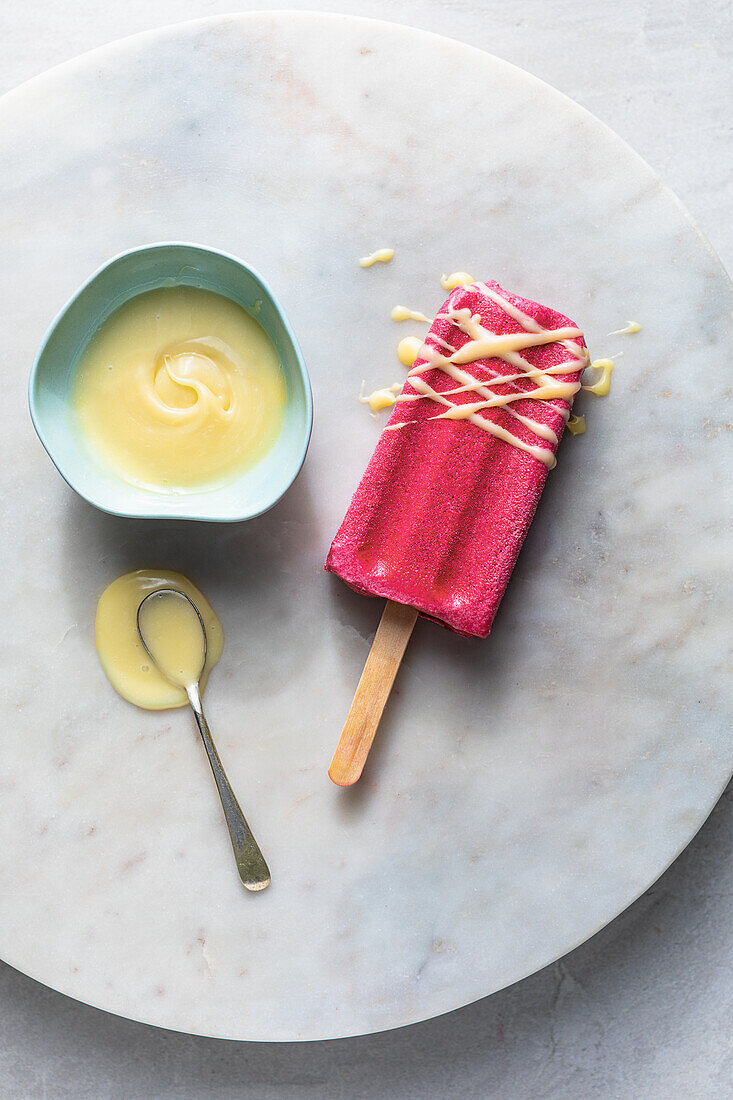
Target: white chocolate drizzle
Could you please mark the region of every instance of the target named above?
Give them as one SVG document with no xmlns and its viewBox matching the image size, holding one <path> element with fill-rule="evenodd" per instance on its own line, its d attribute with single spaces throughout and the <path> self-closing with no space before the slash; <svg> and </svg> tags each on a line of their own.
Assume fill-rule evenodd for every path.
<svg viewBox="0 0 733 1100">
<path fill-rule="evenodd" d="M 455 309 L 450 307 L 436 318 L 445 318 L 470 338 L 459 350 L 431 332 L 419 351 L 419 358 L 426 360 L 409 370 L 408 380 L 415 393 L 401 394 L 397 402 L 415 401 L 427 398 L 446 409 L 430 419 L 468 420 L 486 432 L 532 455 L 551 470 L 556 463 L 553 451 L 539 444 L 540 439 L 556 447 L 558 434 L 546 424 L 519 413 L 511 407 L 514 402 L 532 400 L 550 403 L 560 398 L 570 403 L 582 385 L 579 379 L 568 381 L 557 377 L 581 372 L 589 363 L 588 353 L 582 345 L 582 331 L 572 326 L 546 330 L 534 319 L 507 301 L 484 283 L 476 283 L 476 289 L 493 301 L 522 326 L 522 332 L 498 334 L 484 328 L 480 315 L 467 308 Z M 526 348 L 542 346 L 558 342 L 571 354 L 571 359 L 543 369 L 534 366 L 519 353 Z M 507 429 L 480 414 L 488 408 L 499 408 L 531 431 L 538 438 L 538 444 L 528 443 Z M 500 359 L 514 369 L 481 382 L 466 368 L 476 360 Z M 459 384 L 453 388 L 439 392 L 422 377 L 423 373 L 438 369 Z M 462 393 L 474 393 L 478 400 L 462 403 L 450 399 Z M 570 416 L 569 409 L 555 405 L 555 409 L 567 423 Z M 517 385 L 519 380 L 532 382 L 534 388 L 528 391 Z M 499 394 L 491 387 L 506 386 L 509 392 Z M 387 426 L 391 430 L 404 427 L 406 422 Z"/>
<path fill-rule="evenodd" d="M 391 261 L 394 256 L 394 249 L 390 248 L 382 248 L 369 255 L 359 259 L 359 265 L 363 268 L 370 267 L 376 263 L 386 263 Z"/>
<path fill-rule="evenodd" d="M 391 312 L 391 317 L 392 321 L 399 322 L 411 320 L 430 323 L 430 319 L 421 312 L 411 310 L 404 306 L 400 305 L 396 305 Z"/>
</svg>

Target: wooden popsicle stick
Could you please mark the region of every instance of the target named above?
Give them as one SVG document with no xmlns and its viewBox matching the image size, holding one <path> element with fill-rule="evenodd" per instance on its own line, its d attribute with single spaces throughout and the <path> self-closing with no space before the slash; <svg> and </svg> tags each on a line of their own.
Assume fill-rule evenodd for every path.
<svg viewBox="0 0 733 1100">
<path fill-rule="evenodd" d="M 418 615 L 417 609 L 391 601 L 387 602 L 329 770 L 329 777 L 338 786 L 351 786 L 359 779 L 375 736 L 382 714 Z"/>
</svg>

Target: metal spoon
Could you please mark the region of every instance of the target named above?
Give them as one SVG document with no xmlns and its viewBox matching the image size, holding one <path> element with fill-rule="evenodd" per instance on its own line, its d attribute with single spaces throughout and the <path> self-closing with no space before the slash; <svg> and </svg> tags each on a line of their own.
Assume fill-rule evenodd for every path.
<svg viewBox="0 0 733 1100">
<path fill-rule="evenodd" d="M 183 687 L 195 716 L 217 786 L 230 836 L 238 871 L 243 884 L 249 891 L 259 891 L 265 889 L 271 881 L 268 866 L 248 825 L 225 773 L 212 738 L 203 712 L 200 691 L 200 681 L 205 663 L 207 642 L 205 626 L 199 610 L 186 594 L 179 590 L 171 588 L 161 588 L 147 595 L 139 605 L 137 613 L 137 629 L 144 648 L 160 672 L 171 682 Z M 146 608 L 151 600 L 185 600 L 194 610 L 201 628 L 203 641 L 201 666 L 194 680 L 190 683 L 178 682 L 165 672 L 156 656 L 151 638 L 146 641 L 144 630 Z"/>
</svg>

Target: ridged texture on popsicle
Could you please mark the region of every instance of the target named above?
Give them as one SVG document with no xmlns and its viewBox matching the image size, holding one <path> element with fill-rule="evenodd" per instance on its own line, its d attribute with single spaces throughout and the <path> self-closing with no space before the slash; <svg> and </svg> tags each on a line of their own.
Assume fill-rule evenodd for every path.
<svg viewBox="0 0 733 1100">
<path fill-rule="evenodd" d="M 534 456 L 494 436 L 469 421 L 431 419 L 445 410 L 433 400 L 423 399 L 397 402 L 328 554 L 326 567 L 357 591 L 409 605 L 461 635 L 487 636 L 541 495 L 549 469 Z M 474 285 L 454 289 L 439 313 L 468 307 L 488 330 L 499 334 L 524 331 L 522 325 Z M 570 402 L 558 397 L 551 402 L 521 399 L 511 406 L 518 413 L 548 425 L 561 438 Z M 576 327 L 569 319 L 549 308 L 506 292 L 496 282 L 485 284 L 546 329 Z M 556 379 L 578 380 L 577 362 L 571 351 L 558 342 L 521 351 L 525 359 L 542 370 L 568 361 L 577 369 Z M 480 413 L 529 443 L 550 447 L 503 409 L 486 409 Z M 429 331 L 458 349 L 470 339 L 449 320 L 437 317 Z M 515 372 L 503 360 L 483 359 L 464 367 L 481 380 Z M 452 389 L 458 384 L 437 368 L 421 375 L 437 392 Z M 496 387 L 496 393 L 533 389 L 532 382 L 526 381 Z M 476 394 L 466 393 L 450 398 L 456 402 L 476 401 Z M 416 393 L 408 379 L 402 392 L 404 396 Z"/>
</svg>

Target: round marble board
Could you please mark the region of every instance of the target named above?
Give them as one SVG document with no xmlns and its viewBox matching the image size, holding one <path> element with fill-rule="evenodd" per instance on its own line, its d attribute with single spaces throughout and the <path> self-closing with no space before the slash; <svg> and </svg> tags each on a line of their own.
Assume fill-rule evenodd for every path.
<svg viewBox="0 0 733 1100">
<path fill-rule="evenodd" d="M 168 1028 L 239 1039 L 288 1040 L 342 1036 L 395 1027 L 451 1010 L 530 974 L 585 940 L 644 891 L 694 835 L 727 781 L 732 750 L 724 726 L 724 656 L 727 628 L 718 587 L 728 561 L 720 485 L 727 460 L 731 286 L 706 242 L 648 166 L 594 118 L 534 77 L 464 45 L 398 26 L 326 15 L 284 13 L 211 19 L 133 38 L 89 54 L 19 88 L 0 103 L 0 252 L 4 353 L 2 420 L 4 746 L 0 763 L 0 955 L 12 965 L 81 1001 Z M 405 377 L 394 353 L 398 338 L 425 328 L 390 322 L 393 304 L 434 312 L 442 301 L 439 275 L 457 268 L 558 308 L 582 325 L 594 358 L 620 352 L 609 399 L 580 398 L 588 433 L 565 441 L 490 639 L 469 641 L 419 621 L 363 781 L 350 791 L 334 788 L 325 774 L 382 608 L 322 571 L 324 555 L 381 429 L 356 394 Z M 29 365 L 50 318 L 99 262 L 123 248 L 161 239 L 191 240 L 239 253 L 272 281 L 301 340 L 314 385 L 316 420 L 307 465 L 293 488 L 272 512 L 241 526 L 126 521 L 94 511 L 61 482 L 31 430 L 24 396 Z M 95 658 L 93 622 L 97 594 L 118 573 L 144 565 L 178 568 L 203 588 L 222 618 L 228 644 L 207 690 L 209 717 L 232 781 L 272 867 L 272 887 L 251 896 L 239 884 L 205 755 L 188 712 L 142 713 L 115 696 Z M 356 258 L 383 245 L 396 248 L 394 263 L 363 270 Z M 608 336 L 631 318 L 644 324 L 638 336 Z"/>
</svg>

